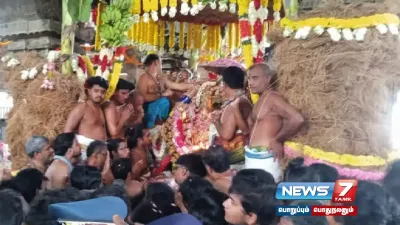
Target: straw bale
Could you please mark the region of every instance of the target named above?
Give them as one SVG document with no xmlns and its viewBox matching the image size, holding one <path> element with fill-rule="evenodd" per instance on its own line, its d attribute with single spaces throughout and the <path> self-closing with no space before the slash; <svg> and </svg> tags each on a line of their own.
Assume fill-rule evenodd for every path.
<svg viewBox="0 0 400 225">
<path fill-rule="evenodd" d="M 39 64 L 44 65 L 45 59 L 39 57 L 36 52 L 17 53 L 17 58 L 21 61 L 21 65 L 14 68 L 5 73 L 6 83 L 11 93 L 16 101 L 14 101 L 14 106 L 8 118 L 6 131 L 7 143 L 9 144 L 12 156 L 13 169 L 19 169 L 26 165 L 27 156 L 24 150 L 24 143 L 31 135 L 42 135 L 53 139 L 57 134 L 61 133 L 66 121 L 68 114 L 74 106 L 83 92 L 81 83 L 77 80 L 75 76 L 64 76 L 55 72 L 52 80 L 55 84 L 55 90 L 45 90 L 40 88 L 45 76 L 41 73 L 33 80 L 22 81 L 19 74 L 21 70 L 32 67 Z"/>
<path fill-rule="evenodd" d="M 392 109 L 396 94 L 400 89 L 400 39 L 390 34 L 382 35 L 375 29 L 369 29 L 364 42 L 351 41 L 342 41 L 334 43 L 327 34 L 320 36 L 312 35 L 305 40 L 285 39 L 281 37 L 282 31 L 273 31 L 269 37 L 277 44 L 273 60 L 278 63 L 279 90 L 288 100 L 292 104 L 298 108 L 307 119 L 308 124 L 294 140 L 298 142 L 328 151 L 357 155 L 373 155 L 387 158 L 387 153 L 391 151 L 391 123 Z M 329 3 L 327 8 L 319 8 L 300 16 L 301 18 L 322 17 L 336 17 L 347 18 L 372 15 L 376 13 L 390 12 L 383 3 L 357 3 L 345 6 L 341 4 L 333 4 Z"/>
</svg>

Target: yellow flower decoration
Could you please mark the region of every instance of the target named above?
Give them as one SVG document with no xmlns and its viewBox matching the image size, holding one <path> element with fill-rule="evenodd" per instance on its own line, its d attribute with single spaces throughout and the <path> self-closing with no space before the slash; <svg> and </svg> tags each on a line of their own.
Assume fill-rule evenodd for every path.
<svg viewBox="0 0 400 225">
<path fill-rule="evenodd" d="M 119 79 L 122 68 L 122 62 L 116 62 L 113 64 L 113 68 L 112 73 L 109 78 L 109 87 L 107 90 L 105 98 L 105 101 L 108 101 L 114 93 Z"/>
<path fill-rule="evenodd" d="M 168 44 L 169 50 L 170 52 L 174 52 L 175 40 L 175 22 L 173 21 L 169 21 L 169 37 Z"/>
<path fill-rule="evenodd" d="M 367 156 L 359 155 L 359 156 L 347 154 L 340 154 L 332 152 L 327 152 L 320 149 L 311 147 L 307 145 L 304 145 L 300 143 L 292 142 L 287 142 L 284 144 L 295 151 L 300 152 L 304 155 L 312 158 L 340 165 L 347 165 L 357 167 L 381 166 L 385 166 L 389 162 L 400 158 L 400 154 L 399 151 L 394 151 L 388 154 L 388 158 L 387 160 L 383 158 L 375 156 Z"/>
<path fill-rule="evenodd" d="M 389 25 L 391 24 L 396 25 L 400 25 L 400 20 L 398 16 L 394 14 L 390 14 L 386 13 L 387 14 L 379 14 L 366 17 L 352 18 L 348 19 L 332 18 L 312 18 L 304 20 L 296 21 L 291 20 L 287 18 L 283 18 L 280 23 L 281 26 L 292 30 L 296 30 L 300 28 L 307 27 L 314 27 L 321 26 L 325 28 L 329 28 L 332 27 L 340 29 L 344 29 L 346 28 L 351 29 L 355 29 L 371 27 L 381 24 L 385 24 Z"/>
</svg>

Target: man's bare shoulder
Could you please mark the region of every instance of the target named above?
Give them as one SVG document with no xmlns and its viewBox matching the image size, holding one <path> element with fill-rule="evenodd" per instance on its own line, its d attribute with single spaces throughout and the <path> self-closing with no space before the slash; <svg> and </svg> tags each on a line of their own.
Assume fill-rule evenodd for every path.
<svg viewBox="0 0 400 225">
<path fill-rule="evenodd" d="M 149 78 L 148 74 L 144 73 L 140 74 L 142 75 L 139 75 L 137 82 L 138 84 L 143 82 L 147 82 L 149 79 Z"/>
<path fill-rule="evenodd" d="M 61 161 L 62 160 L 55 159 L 50 165 L 46 172 L 46 177 L 51 178 L 51 176 L 52 176 L 61 172 L 68 172 L 68 167 L 65 162 Z"/>
<path fill-rule="evenodd" d="M 105 101 L 107 102 L 102 103 L 102 105 L 101 105 L 103 109 L 114 109 L 116 108 L 116 104 L 114 102 L 110 101 Z"/>
</svg>

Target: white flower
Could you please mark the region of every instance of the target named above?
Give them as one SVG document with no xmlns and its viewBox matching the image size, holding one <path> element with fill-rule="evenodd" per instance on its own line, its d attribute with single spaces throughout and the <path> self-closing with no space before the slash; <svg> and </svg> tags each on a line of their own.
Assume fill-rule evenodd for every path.
<svg viewBox="0 0 400 225">
<path fill-rule="evenodd" d="M 261 22 L 267 19 L 268 19 L 268 13 L 269 15 L 268 8 L 263 7 L 259 7 L 261 8 L 258 10 L 258 15 L 261 21 Z"/>
<path fill-rule="evenodd" d="M 16 66 L 20 64 L 20 61 L 14 58 L 11 58 L 7 63 L 7 67 L 12 67 Z"/>
<path fill-rule="evenodd" d="M 119 56 L 119 60 L 122 61 L 124 61 L 124 55 L 123 54 Z"/>
<path fill-rule="evenodd" d="M 22 81 L 23 80 L 27 80 L 29 77 L 29 71 L 28 70 L 24 70 L 20 72 L 21 76 Z"/>
<path fill-rule="evenodd" d="M 206 5 L 205 6 L 202 2 L 198 2 L 198 5 L 197 3 L 199 10 L 200 11 L 204 9 Z"/>
<path fill-rule="evenodd" d="M 182 2 L 181 5 L 180 13 L 183 15 L 188 15 L 189 11 L 190 13 L 190 8 L 187 2 Z"/>
<path fill-rule="evenodd" d="M 163 7 L 162 9 L 161 7 L 161 16 L 165 16 L 168 12 L 168 8 L 167 7 Z"/>
<path fill-rule="evenodd" d="M 179 55 L 183 55 L 184 51 L 183 49 L 179 49 L 178 52 Z"/>
<path fill-rule="evenodd" d="M 338 29 L 333 27 L 329 28 L 327 31 L 330 35 L 331 39 L 336 42 L 337 42 L 341 39 L 341 35 Z"/>
<path fill-rule="evenodd" d="M 353 32 L 354 36 L 355 34 L 355 39 L 358 41 L 363 41 L 365 38 L 366 32 L 369 30 L 366 28 L 358 28 L 360 29 L 355 29 Z"/>
<path fill-rule="evenodd" d="M 175 54 L 175 52 L 174 48 L 170 48 L 169 50 L 170 54 Z"/>
<path fill-rule="evenodd" d="M 236 4 L 234 3 L 230 3 L 229 6 L 229 12 L 233 14 L 236 13 Z"/>
<path fill-rule="evenodd" d="M 294 38 L 298 40 L 299 39 L 301 39 L 302 35 L 302 28 L 301 28 L 297 30 Z"/>
<path fill-rule="evenodd" d="M 159 55 L 161 55 L 162 56 L 165 52 L 164 48 L 161 48 L 159 51 Z"/>
<path fill-rule="evenodd" d="M 134 16 L 133 14 L 133 23 L 137 24 L 138 23 L 140 22 L 140 15 L 139 14 L 135 14 Z"/>
<path fill-rule="evenodd" d="M 42 72 L 42 73 L 46 75 L 48 71 L 47 69 L 43 69 Z"/>
<path fill-rule="evenodd" d="M 219 11 L 224 12 L 228 9 L 228 5 L 224 2 L 219 2 Z"/>
<path fill-rule="evenodd" d="M 55 62 L 59 57 L 60 55 L 60 51 L 49 51 L 47 58 L 47 60 L 51 62 Z"/>
<path fill-rule="evenodd" d="M 73 71 L 76 71 L 78 68 L 78 61 L 75 57 L 71 60 L 71 64 Z M 46 64 L 45 64 L 46 66 L 48 65 Z"/>
<path fill-rule="evenodd" d="M 149 16 L 149 12 L 148 14 L 147 12 L 143 14 L 143 21 L 144 23 L 148 23 L 150 19 Z"/>
<path fill-rule="evenodd" d="M 101 76 L 102 74 L 101 67 L 99 66 L 96 70 L 95 76 L 96 75 L 97 76 Z"/>
<path fill-rule="evenodd" d="M 87 74 L 83 73 L 83 70 L 80 68 L 78 68 L 77 72 L 76 70 L 78 80 L 82 82 L 84 82 L 87 78 Z"/>
<path fill-rule="evenodd" d="M 248 10 L 251 11 L 251 10 L 255 10 L 255 8 L 254 1 L 250 1 Z"/>
<path fill-rule="evenodd" d="M 289 28 L 285 28 L 283 34 L 284 37 L 289 37 L 293 32 L 293 30 Z"/>
<path fill-rule="evenodd" d="M 151 11 L 151 17 L 153 21 L 158 21 L 158 15 L 157 11 L 153 11 L 155 10 Z"/>
<path fill-rule="evenodd" d="M 278 22 L 279 21 L 281 20 L 280 12 L 279 11 L 275 11 L 273 14 L 274 20 Z"/>
<path fill-rule="evenodd" d="M 217 7 L 216 1 L 214 1 L 210 3 L 210 5 L 211 9 L 215 10 Z"/>
<path fill-rule="evenodd" d="M 251 36 L 252 48 L 252 53 L 253 57 L 256 57 L 258 53 L 259 48 L 258 45 L 257 41 L 256 40 L 255 35 L 253 35 Z"/>
<path fill-rule="evenodd" d="M 313 32 L 314 30 L 314 33 L 318 35 L 322 35 L 323 34 L 325 30 L 323 26 L 317 25 L 319 26 L 314 27 Z"/>
<path fill-rule="evenodd" d="M 193 16 L 197 15 L 199 12 L 199 7 L 196 3 L 195 6 L 194 4 L 190 10 L 190 14 Z"/>
<path fill-rule="evenodd" d="M 250 14 L 250 10 L 248 16 L 249 21 L 252 26 L 254 25 L 257 19 L 257 16 L 255 12 L 251 13 Z"/>
<path fill-rule="evenodd" d="M 9 61 L 12 57 L 11 58 L 11 54 L 8 54 L 4 56 L 1 58 L 1 60 L 4 64 L 5 63 Z"/>
<path fill-rule="evenodd" d="M 38 74 L 38 70 L 36 68 L 32 68 L 29 72 L 29 79 L 34 79 L 37 74 Z"/>
<path fill-rule="evenodd" d="M 342 31 L 344 39 L 348 41 L 354 40 L 353 32 L 349 29 L 343 29 Z"/>
<path fill-rule="evenodd" d="M 106 80 L 108 80 L 109 79 L 110 71 L 107 69 L 103 72 L 102 77 Z"/>
<path fill-rule="evenodd" d="M 376 29 L 378 30 L 380 34 L 386 34 L 388 31 L 388 27 L 384 24 L 378 24 L 377 26 L 376 24 Z"/>
<path fill-rule="evenodd" d="M 177 12 L 177 11 L 176 7 L 170 7 L 169 12 L 169 16 L 170 18 L 174 18 Z"/>
<path fill-rule="evenodd" d="M 312 28 L 309 26 L 305 26 L 307 27 L 303 27 L 302 30 L 301 35 L 301 39 L 306 39 L 308 36 Z"/>
<path fill-rule="evenodd" d="M 394 35 L 399 35 L 399 26 L 396 24 L 389 24 L 388 27 L 390 32 Z"/>
<path fill-rule="evenodd" d="M 189 58 L 191 54 L 190 50 L 186 50 L 183 54 L 183 55 L 185 58 Z"/>
</svg>

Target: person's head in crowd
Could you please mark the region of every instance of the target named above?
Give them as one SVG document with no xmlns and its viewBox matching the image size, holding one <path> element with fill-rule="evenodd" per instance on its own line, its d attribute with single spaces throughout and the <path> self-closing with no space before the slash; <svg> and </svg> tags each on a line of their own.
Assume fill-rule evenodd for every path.
<svg viewBox="0 0 400 225">
<path fill-rule="evenodd" d="M 229 171 L 230 170 L 230 166 L 229 153 L 221 146 L 211 146 L 208 150 L 204 152 L 202 158 L 207 170 L 208 175 L 213 179 L 217 179 L 220 178 L 220 174 L 222 174 Z"/>
<path fill-rule="evenodd" d="M 201 177 L 205 177 L 207 175 L 207 171 L 205 166 L 203 162 L 202 156 L 194 153 L 190 153 L 192 154 L 186 154 L 179 157 L 175 163 L 174 170 L 173 172 L 175 181 L 179 184 L 183 183 L 183 181 L 191 175 L 196 175 Z"/>
<path fill-rule="evenodd" d="M 317 173 L 312 169 L 304 164 L 304 158 L 300 157 L 299 157 L 292 159 L 287 167 L 284 171 L 284 179 L 283 177 L 284 182 L 319 182 L 319 174 Z"/>
<path fill-rule="evenodd" d="M 268 65 L 264 63 L 259 63 L 261 64 L 255 64 L 248 69 L 248 82 L 251 92 L 257 94 L 261 94 L 265 91 L 269 89 L 274 88 L 277 84 L 277 75 L 276 71 L 272 70 Z"/>
<path fill-rule="evenodd" d="M 23 202 L 20 196 L 15 192 L 11 190 L 1 190 L 0 193 L 0 220 L 2 225 L 22 225 L 22 224 L 24 220 L 24 215 Z"/>
<path fill-rule="evenodd" d="M 139 91 L 134 90 L 129 93 L 128 102 L 130 104 L 134 107 L 135 112 L 139 112 L 139 111 L 143 110 L 144 98 L 140 93 Z"/>
<path fill-rule="evenodd" d="M 131 209 L 131 205 L 129 197 L 124 187 L 123 186 L 115 185 L 108 185 L 98 189 L 91 193 L 90 192 L 89 199 L 90 199 L 102 197 L 112 196 L 121 198 L 125 202 L 128 207 L 128 210 L 130 213 Z"/>
<path fill-rule="evenodd" d="M 139 124 L 132 127 L 128 127 L 125 132 L 125 136 L 127 140 L 127 145 L 129 149 L 134 150 L 135 148 L 139 148 L 140 149 L 145 148 L 151 144 L 150 137 L 150 132 L 146 129 L 144 128 L 143 124 Z"/>
<path fill-rule="evenodd" d="M 91 166 L 75 166 L 70 175 L 70 182 L 71 186 L 78 189 L 79 190 L 91 190 L 99 188 L 101 184 L 102 180 L 101 172 L 96 168 Z"/>
<path fill-rule="evenodd" d="M 113 175 L 116 180 L 122 180 L 124 181 L 130 178 L 131 173 L 132 169 L 132 163 L 130 159 L 128 158 L 124 158 L 122 159 L 118 159 L 113 162 L 111 166 L 111 171 Z"/>
<path fill-rule="evenodd" d="M 335 220 L 343 225 L 354 225 L 358 224 L 367 225 L 389 225 L 400 224 L 400 210 L 399 205 L 396 199 L 389 194 L 382 186 L 377 183 L 366 181 L 358 181 L 358 185 L 357 190 L 355 201 L 350 205 L 358 206 L 357 216 L 335 217 Z"/>
<path fill-rule="evenodd" d="M 107 145 L 105 142 L 94 140 L 96 141 L 91 142 L 87 148 L 86 152 L 87 156 L 87 164 L 91 166 L 98 168 L 96 169 L 101 169 L 104 167 L 107 157 L 108 152 Z"/>
<path fill-rule="evenodd" d="M 75 164 L 79 161 L 81 154 L 81 150 L 80 146 L 77 141 L 74 133 L 63 133 L 58 135 L 55 139 L 53 143 L 54 154 L 58 156 L 64 157 L 73 164 Z"/>
<path fill-rule="evenodd" d="M 152 75 L 154 75 L 160 73 L 162 70 L 162 64 L 161 60 L 159 56 L 155 54 L 149 54 L 145 59 L 143 64 L 148 72 Z"/>
<path fill-rule="evenodd" d="M 178 77 L 178 79 L 176 79 L 180 82 L 186 83 L 193 78 L 193 73 L 188 69 L 183 69 L 179 72 Z"/>
<path fill-rule="evenodd" d="M 96 104 L 100 104 L 104 101 L 105 97 L 105 95 L 109 86 L 108 81 L 103 78 L 104 77 L 98 76 L 92 76 L 87 79 L 85 85 L 87 95 L 89 100 Z"/>
<path fill-rule="evenodd" d="M 319 216 L 285 216 L 280 219 L 280 225 L 329 225 L 327 217 Z M 294 201 L 289 205 L 294 206 L 310 206 L 310 213 L 311 211 L 311 206 L 324 206 L 323 202 L 322 202 L 315 200 L 297 200 L 299 201 Z"/>
<path fill-rule="evenodd" d="M 160 218 L 181 212 L 179 208 L 175 203 L 175 197 L 174 192 L 167 184 L 160 182 L 151 183 L 147 188 L 144 200 L 138 205 L 132 213 L 130 217 L 131 222 L 136 223 L 147 224 L 156 220 Z"/>
<path fill-rule="evenodd" d="M 196 176 L 191 176 L 186 179 L 183 182 L 179 187 L 179 191 L 182 196 L 182 203 L 189 213 L 194 216 L 204 224 L 209 225 L 215 224 L 216 225 L 222 224 L 226 224 L 224 217 L 224 210 L 222 204 L 228 198 L 224 194 L 219 192 L 213 188 L 212 184 L 208 181 L 200 177 Z"/>
<path fill-rule="evenodd" d="M 239 225 L 243 224 L 248 225 L 267 225 L 276 223 L 278 218 L 277 218 L 275 209 L 279 202 L 275 197 L 277 187 L 274 180 L 273 176 L 264 170 L 256 169 L 245 169 L 238 172 L 233 178 L 231 187 L 229 191 L 229 199 L 224 202 L 225 212 L 225 220 L 229 223 L 235 225 Z"/>
<path fill-rule="evenodd" d="M 338 171 L 333 167 L 326 164 L 320 163 L 314 163 L 309 166 L 314 172 L 315 173 L 318 175 L 319 179 L 318 181 L 321 182 L 335 182 L 339 177 Z"/>
<path fill-rule="evenodd" d="M 52 161 L 54 154 L 53 148 L 51 146 L 48 138 L 43 136 L 37 136 L 35 135 L 28 139 L 25 144 L 25 149 L 28 156 L 35 164 L 40 163 L 41 166 L 45 166 L 49 164 Z"/>
<path fill-rule="evenodd" d="M 223 70 L 222 75 L 224 86 L 224 92 L 230 97 L 238 90 L 246 88 L 245 87 L 245 71 L 244 71 L 240 68 L 235 66 L 231 66 Z"/>
<path fill-rule="evenodd" d="M 9 180 L 3 181 L 0 185 L 0 189 L 11 189 L 21 194 L 27 203 L 30 203 L 42 188 L 44 183 L 47 179 L 43 174 L 43 173 L 38 170 L 34 168 L 28 168 L 20 171 L 16 176 Z"/>
<path fill-rule="evenodd" d="M 57 221 L 53 221 L 48 211 L 49 205 L 57 203 L 71 202 L 76 201 L 85 200 L 83 199 L 87 197 L 81 194 L 79 190 L 70 187 L 65 189 L 53 190 L 49 190 L 45 192 L 41 193 L 37 196 L 34 199 L 30 205 L 30 209 L 26 217 L 25 222 L 26 225 L 53 225 Z"/>
<path fill-rule="evenodd" d="M 396 198 L 399 203 L 400 203 L 400 191 L 399 193 L 400 185 L 400 175 L 399 177 L 400 171 L 400 160 L 396 160 L 389 166 L 386 172 L 386 174 L 383 180 L 383 187 L 395 198 Z"/>
<path fill-rule="evenodd" d="M 111 155 L 110 155 L 114 160 L 124 158 L 129 158 L 130 154 L 129 148 L 127 146 L 127 142 L 120 138 L 116 138 L 118 139 L 112 139 L 108 141 L 107 146 L 109 151 Z"/>
<path fill-rule="evenodd" d="M 126 80 L 120 78 L 117 84 L 116 89 L 112 97 L 112 99 L 116 104 L 121 105 L 125 104 L 129 96 L 129 94 L 134 88 L 134 84 Z"/>
</svg>

